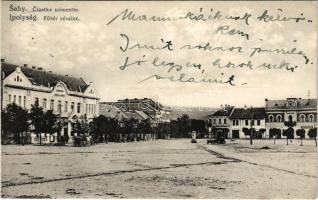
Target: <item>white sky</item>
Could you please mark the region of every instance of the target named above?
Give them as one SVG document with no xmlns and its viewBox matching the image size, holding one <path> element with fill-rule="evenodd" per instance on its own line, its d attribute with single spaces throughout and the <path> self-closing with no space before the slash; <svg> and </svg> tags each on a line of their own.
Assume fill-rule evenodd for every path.
<svg viewBox="0 0 318 200">
<path fill-rule="evenodd" d="M 22 64 L 26 63 L 59 73 L 81 77 L 88 82 L 93 81 L 102 101 L 112 101 L 122 98 L 148 97 L 157 98 L 164 104 L 169 105 L 192 106 L 218 106 L 222 104 L 264 106 L 264 98 L 279 99 L 293 96 L 306 98 L 309 90 L 312 98 L 316 98 L 317 64 L 317 31 L 316 2 L 221 2 L 90 2 L 13 2 L 4 1 L 2 5 L 2 53 L 1 57 L 14 64 Z M 141 42 L 149 44 L 161 44 L 160 39 L 172 40 L 178 47 L 188 43 L 195 44 L 209 42 L 213 45 L 234 46 L 243 46 L 247 49 L 259 45 L 270 48 L 290 48 L 295 47 L 305 52 L 311 63 L 306 65 L 302 56 L 285 56 L 274 54 L 255 55 L 252 61 L 259 64 L 263 62 L 278 64 L 284 59 L 299 66 L 294 73 L 281 70 L 216 69 L 206 68 L 210 74 L 218 75 L 222 73 L 229 75 L 234 74 L 239 82 L 248 82 L 248 85 L 232 87 L 228 85 L 224 86 L 209 84 L 189 84 L 175 83 L 164 80 L 151 80 L 138 84 L 136 83 L 159 71 L 148 65 L 140 66 L 133 66 L 123 71 L 119 69 L 127 56 L 138 59 L 144 54 L 148 58 L 158 57 L 181 64 L 188 61 L 193 62 L 199 62 L 206 66 L 217 58 L 235 62 L 246 61 L 247 54 L 230 53 L 232 54 L 192 51 L 156 51 L 134 50 L 123 53 L 118 47 L 124 43 L 119 34 L 124 33 L 130 36 L 132 42 Z M 201 7 L 208 10 L 211 8 L 232 14 L 248 12 L 254 15 L 261 14 L 264 9 L 268 9 L 271 13 L 278 13 L 277 9 L 282 8 L 285 16 L 298 16 L 302 12 L 306 18 L 312 19 L 313 23 L 283 23 L 279 22 L 269 23 L 258 23 L 254 20 L 250 21 L 251 25 L 247 26 L 240 22 L 234 24 L 227 21 L 198 22 L 194 23 L 189 21 L 157 23 L 142 22 L 116 21 L 107 27 L 106 22 L 126 8 L 132 10 L 136 13 L 163 16 L 178 16 L 190 11 L 198 12 Z M 36 13 L 41 20 L 36 22 L 8 22 L 9 14 L 21 15 L 21 12 L 9 12 L 10 4 L 26 6 L 29 11 L 33 6 L 54 8 L 59 7 L 78 8 L 81 12 L 72 14 L 82 20 L 78 23 L 72 22 L 68 23 L 43 21 L 42 17 L 54 13 Z M 238 36 L 228 36 L 213 33 L 220 24 L 230 26 L 249 33 L 250 37 L 249 42 Z M 196 72 L 189 68 L 188 73 Z"/>
</svg>

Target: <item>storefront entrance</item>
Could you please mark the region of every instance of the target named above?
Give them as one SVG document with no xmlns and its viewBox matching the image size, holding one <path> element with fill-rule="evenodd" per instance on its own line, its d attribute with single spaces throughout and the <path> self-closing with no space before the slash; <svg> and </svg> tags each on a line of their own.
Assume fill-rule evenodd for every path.
<svg viewBox="0 0 318 200">
<path fill-rule="evenodd" d="M 239 137 L 239 130 L 232 130 L 232 138 L 234 139 L 238 139 Z"/>
</svg>

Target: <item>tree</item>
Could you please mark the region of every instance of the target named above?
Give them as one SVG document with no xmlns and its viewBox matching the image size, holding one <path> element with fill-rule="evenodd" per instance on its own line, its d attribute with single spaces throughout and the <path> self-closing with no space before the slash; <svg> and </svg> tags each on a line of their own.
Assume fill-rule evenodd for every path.
<svg viewBox="0 0 318 200">
<path fill-rule="evenodd" d="M 281 130 L 280 132 L 280 129 L 274 128 L 269 130 L 271 138 L 272 136 L 274 140 L 274 144 L 275 144 L 275 140 L 277 137 L 279 133 L 280 135 Z"/>
<path fill-rule="evenodd" d="M 44 121 L 43 125 L 44 123 L 43 129 L 45 133 L 49 133 L 50 135 L 50 136 L 56 132 L 58 132 L 59 126 L 58 128 L 57 115 L 54 114 L 52 110 L 48 110 L 48 111 L 44 113 Z"/>
<path fill-rule="evenodd" d="M 176 138 L 180 135 L 179 133 L 179 129 L 178 122 L 175 120 L 171 120 L 170 125 L 169 123 L 171 135 L 172 138 Z"/>
<path fill-rule="evenodd" d="M 191 119 L 191 131 L 196 131 L 198 135 L 199 134 L 201 134 L 199 133 L 204 134 L 206 131 L 206 124 L 204 120 Z"/>
<path fill-rule="evenodd" d="M 84 115 L 82 116 L 78 119 L 75 122 L 73 131 L 77 133 L 77 135 L 83 136 L 84 135 L 88 135 L 89 131 L 90 133 L 89 129 L 90 127 L 88 122 L 87 117 L 88 116 Z"/>
<path fill-rule="evenodd" d="M 294 132 L 294 129 L 291 127 L 290 127 L 284 130 L 283 131 L 282 135 L 285 136 L 286 136 L 287 144 L 288 146 L 288 138 L 289 140 Z"/>
<path fill-rule="evenodd" d="M 33 125 L 33 131 L 36 133 L 37 137 L 40 137 L 40 145 L 42 145 L 42 141 L 41 134 L 43 132 L 44 124 L 44 114 L 43 109 L 36 104 L 37 105 L 32 105 L 29 115 L 29 119 L 31 120 L 31 125 Z"/>
<path fill-rule="evenodd" d="M 249 128 L 244 127 L 242 130 L 244 133 L 246 138 L 249 134 L 250 136 L 250 132 Z"/>
<path fill-rule="evenodd" d="M 93 134 L 93 137 L 96 142 L 104 142 L 103 138 L 104 134 L 104 132 L 107 128 L 107 118 L 103 115 L 101 115 L 93 119 L 93 123 L 91 124 L 90 125 L 91 128 L 90 129 Z"/>
<path fill-rule="evenodd" d="M 2 112 L 2 116 L 1 121 L 3 133 L 4 134 L 11 132 L 14 134 L 14 139 L 15 143 L 20 143 L 21 141 L 21 134 L 22 136 L 22 143 L 24 146 L 24 138 L 22 134 L 22 133 L 27 131 L 29 127 L 28 120 L 28 115 L 27 110 L 24 109 L 20 107 L 13 103 L 14 104 L 9 104 Z M 5 135 L 3 135 L 2 139 L 5 139 Z"/>
<path fill-rule="evenodd" d="M 259 130 L 260 134 L 261 133 L 263 139 L 263 135 L 266 131 L 266 129 L 262 128 L 260 129 Z M 265 139 L 265 134 L 264 137 Z"/>
<path fill-rule="evenodd" d="M 317 127 L 309 129 L 308 134 L 308 135 L 310 138 L 314 138 L 316 146 L 317 148 Z"/>
<path fill-rule="evenodd" d="M 139 132 L 143 137 L 142 137 L 144 140 L 144 135 L 147 134 L 148 134 L 152 133 L 152 129 L 150 119 L 145 119 L 138 123 L 137 128 Z"/>
<path fill-rule="evenodd" d="M 305 136 L 305 131 L 302 127 L 302 129 L 298 129 L 296 132 L 296 135 L 300 137 L 301 142 L 301 146 L 303 146 L 303 145 L 302 141 Z"/>
<path fill-rule="evenodd" d="M 179 133 L 181 137 L 189 137 L 190 125 L 190 123 L 189 116 L 185 114 L 181 115 L 183 116 L 177 118 L 178 125 L 179 129 Z"/>
<path fill-rule="evenodd" d="M 123 122 L 123 130 L 124 136 L 128 138 L 128 141 L 131 141 L 132 140 L 132 136 L 134 135 L 138 121 L 137 119 L 131 118 L 129 119 L 123 119 L 122 124 Z"/>
</svg>

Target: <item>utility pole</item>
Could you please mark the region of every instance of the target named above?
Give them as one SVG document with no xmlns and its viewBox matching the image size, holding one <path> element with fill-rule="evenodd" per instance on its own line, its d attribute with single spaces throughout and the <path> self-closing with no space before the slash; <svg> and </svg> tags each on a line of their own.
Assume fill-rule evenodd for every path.
<svg viewBox="0 0 318 200">
<path fill-rule="evenodd" d="M 253 121 L 254 123 L 253 114 L 253 108 L 251 105 L 251 116 L 250 131 L 250 145 L 253 145 Z"/>
</svg>

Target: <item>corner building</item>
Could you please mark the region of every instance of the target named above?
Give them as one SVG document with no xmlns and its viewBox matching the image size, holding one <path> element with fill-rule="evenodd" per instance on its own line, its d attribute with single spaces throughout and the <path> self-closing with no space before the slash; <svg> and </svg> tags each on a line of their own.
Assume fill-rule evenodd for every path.
<svg viewBox="0 0 318 200">
<path fill-rule="evenodd" d="M 30 67 L 26 65 L 20 66 L 7 63 L 2 59 L 1 62 L 2 86 L 2 108 L 5 108 L 9 103 L 14 103 L 23 108 L 30 110 L 32 105 L 38 104 L 44 111 L 53 110 L 54 114 L 57 114 L 63 126 L 61 133 L 62 136 L 69 135 L 69 142 L 72 142 L 73 138 L 76 134 L 72 129 L 76 120 L 85 118 L 89 121 L 99 114 L 99 96 L 92 82 L 88 84 L 81 78 L 78 78 L 67 75 L 56 74 L 50 71 L 46 71 L 42 68 L 38 68 L 34 66 Z M 53 143 L 57 141 L 57 133 L 50 137 L 43 133 L 41 135 L 43 143 Z M 31 133 L 31 143 L 38 143 L 39 140 L 34 133 Z"/>
</svg>

